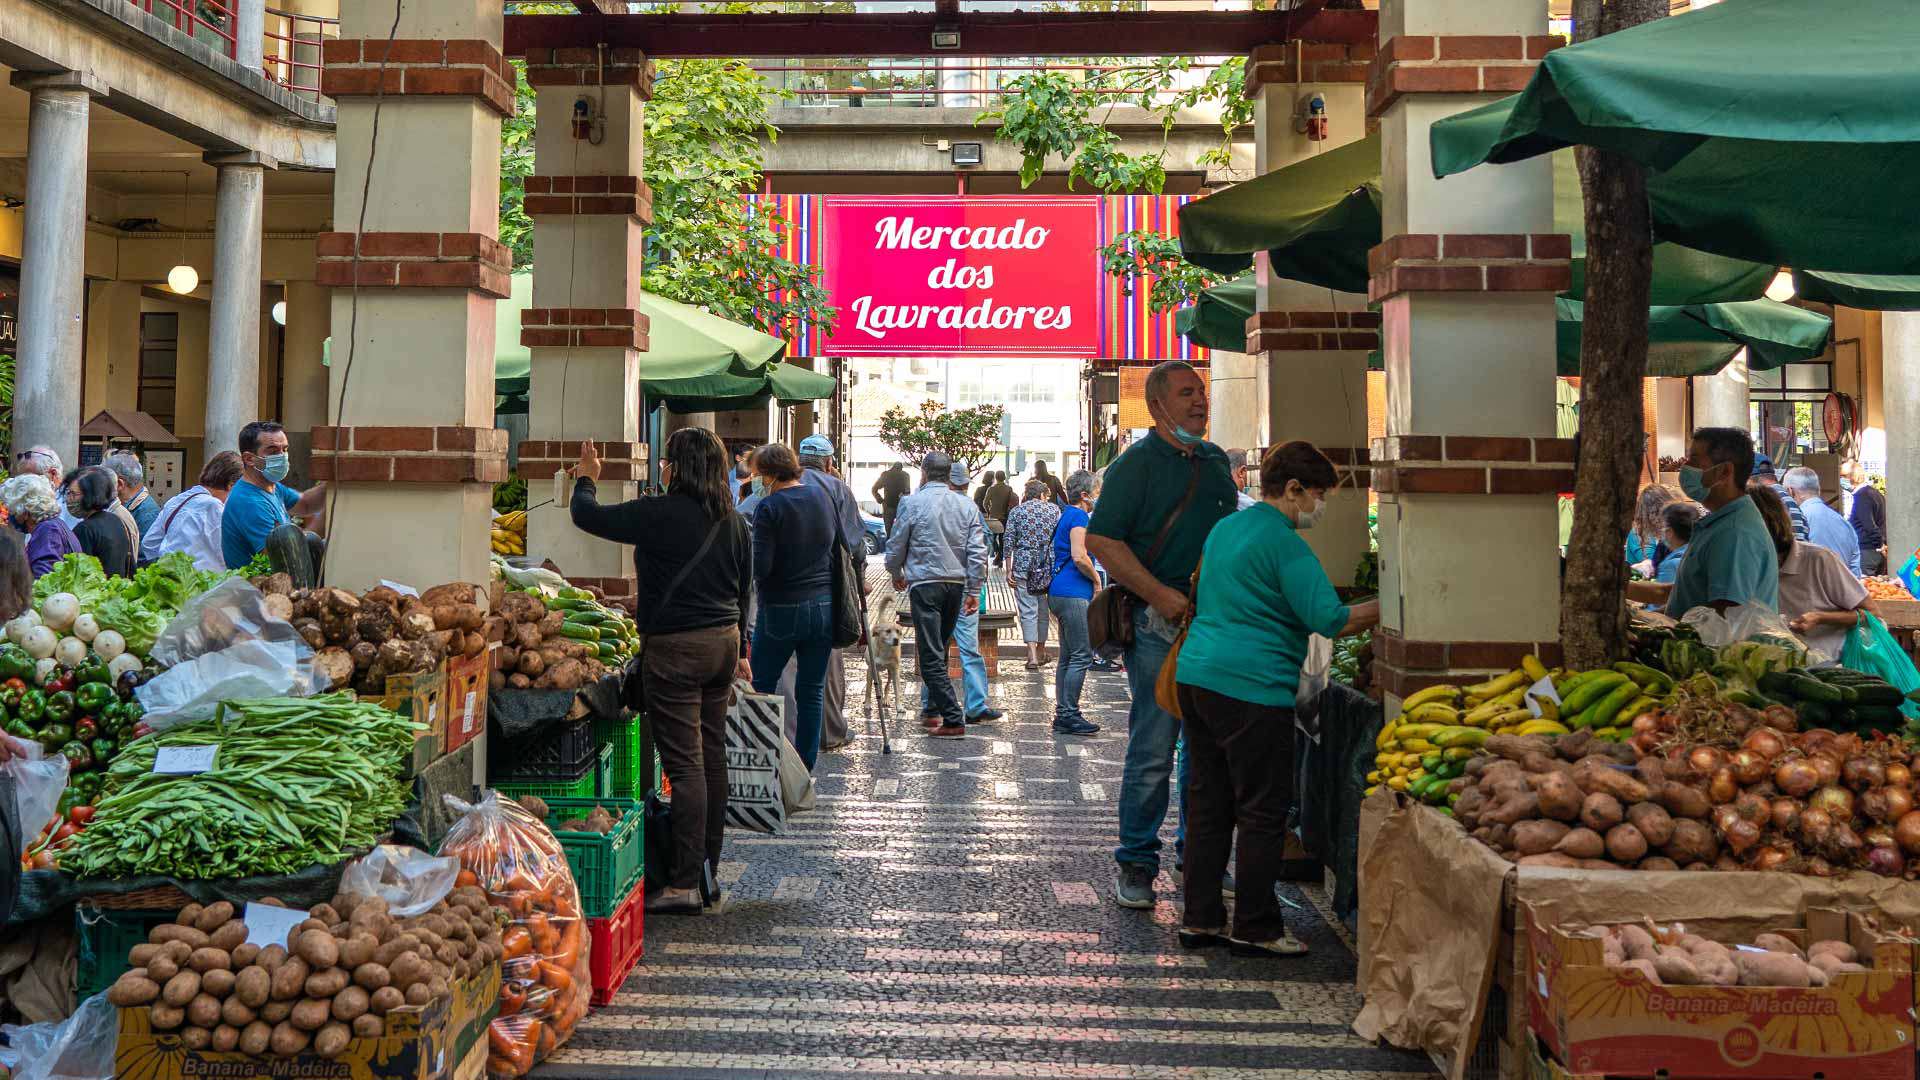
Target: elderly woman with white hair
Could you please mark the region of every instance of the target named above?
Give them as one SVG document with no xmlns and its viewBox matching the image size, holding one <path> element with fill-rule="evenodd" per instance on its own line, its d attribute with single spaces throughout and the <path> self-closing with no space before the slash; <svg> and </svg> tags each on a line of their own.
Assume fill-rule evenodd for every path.
<svg viewBox="0 0 1920 1080">
<path fill-rule="evenodd" d="M 38 475 L 16 475 L 0 484 L 0 502 L 14 527 L 27 536 L 26 549 L 33 576 L 37 578 L 51 570 L 64 556 L 83 552 L 79 540 L 61 518 L 62 503 L 45 477 Z"/>
</svg>

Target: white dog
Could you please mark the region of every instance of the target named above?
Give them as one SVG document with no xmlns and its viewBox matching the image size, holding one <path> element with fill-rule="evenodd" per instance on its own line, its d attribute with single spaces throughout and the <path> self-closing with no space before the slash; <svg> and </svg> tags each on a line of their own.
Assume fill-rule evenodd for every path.
<svg viewBox="0 0 1920 1080">
<path fill-rule="evenodd" d="M 867 692 L 869 715 L 889 719 L 900 710 L 901 633 L 897 619 L 898 594 L 884 587 L 870 611 L 867 639 L 867 655 L 868 667 Z M 887 688 L 881 690 L 883 679 Z"/>
</svg>

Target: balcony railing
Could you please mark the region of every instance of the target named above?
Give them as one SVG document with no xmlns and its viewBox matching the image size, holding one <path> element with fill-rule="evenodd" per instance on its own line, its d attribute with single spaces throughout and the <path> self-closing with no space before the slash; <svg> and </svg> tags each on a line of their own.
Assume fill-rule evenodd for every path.
<svg viewBox="0 0 1920 1080">
<path fill-rule="evenodd" d="M 229 58 L 235 58 L 237 53 L 235 33 L 236 18 L 232 2 L 224 3 L 219 0 L 130 0 L 136 7 L 171 24 L 174 28 Z"/>
<path fill-rule="evenodd" d="M 1088 82 L 1087 92 L 1096 89 L 1090 83 L 1101 76 L 1133 70 L 1129 65 L 1042 63 L 1010 59 L 920 59 L 852 63 L 811 60 L 759 66 L 754 69 L 772 86 L 790 95 L 802 106 L 827 107 L 984 108 L 1010 93 L 1009 85 L 1021 76 L 1045 72 L 1066 73 Z M 1181 84 L 1202 82 L 1218 64 L 1199 62 L 1193 64 Z"/>
<path fill-rule="evenodd" d="M 323 41 L 339 36 L 339 20 L 288 12 L 267 7 L 265 11 L 262 70 L 268 79 L 308 98 L 319 99 L 323 65 Z"/>
</svg>

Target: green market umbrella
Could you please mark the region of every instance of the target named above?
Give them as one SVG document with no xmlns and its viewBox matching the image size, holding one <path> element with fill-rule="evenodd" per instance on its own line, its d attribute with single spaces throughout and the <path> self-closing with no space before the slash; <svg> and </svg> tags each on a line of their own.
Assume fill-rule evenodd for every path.
<svg viewBox="0 0 1920 1080">
<path fill-rule="evenodd" d="M 1850 274 L 1796 270 L 1793 275 L 1796 292 L 1802 299 L 1868 310 L 1884 310 L 1907 311 L 1920 310 L 1920 277 Z"/>
<path fill-rule="evenodd" d="M 1181 251 L 1188 262 L 1221 273 L 1235 273 L 1252 266 L 1252 252 L 1265 249 L 1276 276 L 1351 293 L 1367 292 L 1367 251 L 1382 241 L 1380 205 L 1381 141 L 1376 134 L 1185 205 L 1179 212 Z M 1675 305 L 1759 299 L 1775 272 L 1774 266 L 1717 256 L 1667 243 L 1656 244 L 1652 302 Z M 1554 228 L 1573 237 L 1573 283 L 1565 295 L 1577 299 L 1584 297 L 1584 204 L 1572 151 L 1554 155 Z"/>
<path fill-rule="evenodd" d="M 1822 354 L 1831 331 L 1831 320 L 1825 316 L 1767 299 L 1713 304 L 1655 306 L 1649 309 L 1649 376 L 1680 377 L 1711 374 L 1723 368 L 1743 347 L 1748 350 L 1751 369 L 1766 370 Z M 1176 312 L 1176 329 L 1197 346 L 1238 352 L 1245 348 L 1245 323 L 1257 306 L 1253 277 L 1244 276 L 1203 291 L 1195 304 Z M 1556 352 L 1558 374 L 1579 375 L 1583 303 L 1560 297 L 1556 302 L 1557 327 Z M 1381 366 L 1377 352 L 1369 361 L 1374 368 Z"/>
<path fill-rule="evenodd" d="M 764 378 L 744 382 L 735 393 L 709 397 L 685 396 L 656 392 L 653 384 L 647 384 L 647 401 L 650 406 L 664 404 L 672 411 L 681 414 L 712 411 L 733 411 L 764 406 L 770 400 L 784 406 L 830 398 L 838 385 L 832 377 L 787 363 L 773 363 L 764 368 Z"/>
<path fill-rule="evenodd" d="M 1443 120 L 1430 129 L 1434 175 L 1444 177 L 1484 163 L 1512 162 L 1578 144 L 1612 150 L 1648 166 L 1656 232 L 1661 239 L 1720 255 L 1808 270 L 1887 275 L 1920 275 L 1920 247 L 1909 240 L 1912 208 L 1920 199 L 1920 44 L 1912 0 L 1730 0 L 1549 52 L 1523 93 Z"/>
</svg>

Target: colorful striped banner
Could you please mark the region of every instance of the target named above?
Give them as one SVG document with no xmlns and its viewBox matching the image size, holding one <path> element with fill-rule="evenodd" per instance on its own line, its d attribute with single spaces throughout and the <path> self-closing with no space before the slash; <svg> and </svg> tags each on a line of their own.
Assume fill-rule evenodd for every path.
<svg viewBox="0 0 1920 1080">
<path fill-rule="evenodd" d="M 1132 289 L 1118 278 L 1104 276 L 1101 298 L 1102 358 L 1090 363 L 1103 369 L 1176 359 L 1205 364 L 1208 351 L 1193 345 L 1175 331 L 1173 311 L 1158 315 L 1149 310 L 1150 279 L 1136 283 Z M 773 194 L 747 196 L 754 205 L 766 205 L 785 220 L 779 254 L 791 260 L 816 266 L 821 263 L 820 195 Z M 1145 229 L 1171 236 L 1178 232 L 1177 210 L 1194 196 L 1101 196 L 1101 245 L 1126 231 Z M 809 322 L 801 321 L 786 328 L 790 356 L 814 356 L 821 343 L 821 334 Z"/>
</svg>

